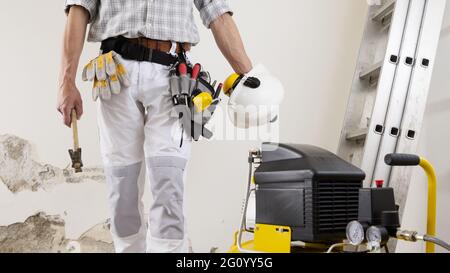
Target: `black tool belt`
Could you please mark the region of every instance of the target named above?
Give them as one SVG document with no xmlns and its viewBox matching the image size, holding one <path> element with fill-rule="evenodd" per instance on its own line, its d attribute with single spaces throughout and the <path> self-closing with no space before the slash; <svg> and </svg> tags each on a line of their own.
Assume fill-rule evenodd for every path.
<svg viewBox="0 0 450 273">
<path fill-rule="evenodd" d="M 168 53 L 156 50 L 128 41 L 128 39 L 122 36 L 118 36 L 120 37 L 109 38 L 105 40 L 101 43 L 101 48 L 102 52 L 114 51 L 120 55 L 125 59 L 143 62 L 143 61 L 157 63 L 166 66 L 171 66 L 177 63 L 179 59 L 179 56 L 175 56 Z"/>
</svg>

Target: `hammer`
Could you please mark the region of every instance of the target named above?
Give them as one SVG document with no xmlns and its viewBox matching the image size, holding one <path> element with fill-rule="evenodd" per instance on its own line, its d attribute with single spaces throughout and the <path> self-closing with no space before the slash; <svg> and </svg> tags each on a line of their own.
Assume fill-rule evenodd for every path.
<svg viewBox="0 0 450 273">
<path fill-rule="evenodd" d="M 70 149 L 69 152 L 72 163 L 72 168 L 74 168 L 76 174 L 82 172 L 83 162 L 82 164 L 81 155 L 81 149 L 79 146 L 78 134 L 77 119 L 77 115 L 75 109 L 73 109 L 71 113 L 72 127 L 71 125 L 73 132 L 73 149 Z"/>
</svg>

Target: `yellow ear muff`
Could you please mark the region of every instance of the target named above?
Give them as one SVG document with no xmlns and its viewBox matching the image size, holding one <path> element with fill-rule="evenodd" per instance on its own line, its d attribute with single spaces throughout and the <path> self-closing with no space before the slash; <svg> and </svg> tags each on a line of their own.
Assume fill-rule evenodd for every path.
<svg viewBox="0 0 450 273">
<path fill-rule="evenodd" d="M 225 80 L 223 88 L 223 92 L 227 95 L 231 95 L 229 94 L 235 84 L 235 83 L 240 77 L 240 75 L 236 73 L 235 73 L 231 75 Z"/>
</svg>

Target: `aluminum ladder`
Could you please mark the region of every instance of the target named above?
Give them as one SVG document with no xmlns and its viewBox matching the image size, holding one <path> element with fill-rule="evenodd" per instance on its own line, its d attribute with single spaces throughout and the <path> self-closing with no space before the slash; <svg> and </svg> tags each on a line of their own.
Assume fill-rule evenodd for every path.
<svg viewBox="0 0 450 273">
<path fill-rule="evenodd" d="M 446 0 L 384 0 L 378 5 L 370 6 L 357 66 L 351 90 L 338 150 L 338 155 L 364 170 L 366 174 L 365 187 L 374 186 L 376 180 L 383 180 L 385 186 L 393 187 L 396 194 L 396 201 L 400 208 L 400 215 L 402 217 L 412 173 L 412 168 L 393 167 L 387 166 L 384 162 L 385 155 L 391 153 L 416 153 L 430 85 L 446 4 Z"/>
</svg>

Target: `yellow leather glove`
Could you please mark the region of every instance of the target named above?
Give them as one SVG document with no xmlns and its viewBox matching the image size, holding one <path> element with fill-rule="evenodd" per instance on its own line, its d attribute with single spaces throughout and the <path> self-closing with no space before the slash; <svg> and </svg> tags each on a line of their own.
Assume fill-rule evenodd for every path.
<svg viewBox="0 0 450 273">
<path fill-rule="evenodd" d="M 96 101 L 99 97 L 102 99 L 109 100 L 113 94 L 119 94 L 121 91 L 121 87 L 128 87 L 130 84 L 128 75 L 123 63 L 122 57 L 114 51 L 109 52 L 101 55 L 88 63 L 84 68 L 82 76 L 84 81 L 93 81 L 93 100 Z"/>
</svg>

